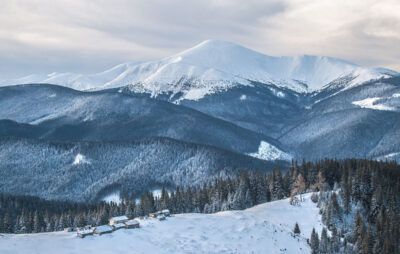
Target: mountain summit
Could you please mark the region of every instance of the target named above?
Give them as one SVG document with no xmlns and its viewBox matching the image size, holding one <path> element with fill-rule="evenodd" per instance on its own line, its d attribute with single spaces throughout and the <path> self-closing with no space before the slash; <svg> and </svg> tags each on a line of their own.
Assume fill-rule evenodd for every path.
<svg viewBox="0 0 400 254">
<path fill-rule="evenodd" d="M 128 85 L 133 92 L 148 93 L 155 97 L 160 94 L 182 94 L 181 99 L 196 100 L 204 97 L 204 95 L 226 90 L 237 85 L 250 85 L 254 82 L 266 83 L 287 88 L 299 92 L 311 92 L 319 89 L 338 79 L 346 77 L 349 81 L 348 86 L 359 84 L 369 80 L 383 77 L 395 72 L 383 69 L 367 68 L 338 59 L 321 56 L 314 56 L 276 57 L 265 55 L 233 43 L 219 40 L 207 40 L 185 51 L 160 60 L 141 63 L 135 62 L 121 64 L 103 72 L 90 75 L 84 75 L 69 73 L 54 73 L 46 75 L 33 75 L 19 79 L 0 82 L 3 85 L 34 83 L 47 83 L 65 86 L 80 90 L 92 89 L 97 90 L 122 87 Z"/>
</svg>

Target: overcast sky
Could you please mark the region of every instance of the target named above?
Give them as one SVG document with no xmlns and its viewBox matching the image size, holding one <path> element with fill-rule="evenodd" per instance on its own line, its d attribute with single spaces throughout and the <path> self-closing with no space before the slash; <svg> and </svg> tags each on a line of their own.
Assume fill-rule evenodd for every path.
<svg viewBox="0 0 400 254">
<path fill-rule="evenodd" d="M 158 59 L 191 47 L 207 39 L 219 39 L 233 42 L 269 55 L 299 55 L 306 54 L 331 56 L 341 58 L 363 65 L 384 67 L 400 71 L 400 0 L 268 0 L 261 1 L 253 0 L 240 1 L 230 0 L 144 0 L 140 1 L 130 0 L 67 0 L 63 1 L 57 0 L 0 0 L 0 79 L 12 78 L 34 73 L 65 72 L 91 73 L 100 71 L 122 62 Z"/>
</svg>

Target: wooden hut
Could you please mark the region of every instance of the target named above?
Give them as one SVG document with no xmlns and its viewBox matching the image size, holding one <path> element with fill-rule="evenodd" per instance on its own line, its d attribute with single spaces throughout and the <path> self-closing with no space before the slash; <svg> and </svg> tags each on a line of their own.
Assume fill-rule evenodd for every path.
<svg viewBox="0 0 400 254">
<path fill-rule="evenodd" d="M 93 235 L 94 231 L 93 227 L 92 229 L 88 229 L 78 230 L 77 232 L 77 236 L 81 238 L 83 238 L 89 235 Z"/>
<path fill-rule="evenodd" d="M 120 223 L 124 223 L 129 220 L 127 216 L 119 216 L 117 217 L 113 217 L 109 219 L 109 225 L 112 225 Z"/>
<path fill-rule="evenodd" d="M 113 228 L 109 225 L 101 225 L 103 226 L 99 226 L 95 228 L 94 233 L 100 235 L 108 233 L 112 233 L 113 232 Z"/>
<path fill-rule="evenodd" d="M 115 223 L 117 224 L 113 224 L 112 227 L 114 231 L 118 230 L 119 229 L 124 228 L 127 226 L 123 223 Z"/>
<path fill-rule="evenodd" d="M 139 221 L 135 220 L 130 220 L 126 222 L 125 223 L 125 227 L 128 228 L 139 228 L 140 224 L 139 225 Z"/>
<path fill-rule="evenodd" d="M 170 216 L 170 212 L 169 209 L 165 209 L 161 211 L 166 217 Z"/>
</svg>

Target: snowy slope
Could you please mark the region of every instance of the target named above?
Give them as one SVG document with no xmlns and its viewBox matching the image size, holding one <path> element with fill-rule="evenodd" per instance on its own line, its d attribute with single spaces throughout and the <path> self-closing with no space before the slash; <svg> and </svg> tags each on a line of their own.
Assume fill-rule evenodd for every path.
<svg viewBox="0 0 400 254">
<path fill-rule="evenodd" d="M 293 157 L 289 154 L 282 151 L 276 147 L 267 142 L 263 141 L 261 141 L 257 152 L 255 153 L 250 153 L 247 155 L 257 158 L 265 160 L 283 160 L 290 161 Z"/>
<path fill-rule="evenodd" d="M 129 85 L 132 91 L 141 93 L 145 92 L 155 96 L 162 94 L 173 94 L 182 93 L 181 99 L 195 100 L 202 99 L 205 95 L 226 90 L 239 84 L 244 85 L 251 85 L 251 81 L 274 84 L 281 87 L 285 87 L 300 92 L 306 92 L 318 90 L 335 80 L 342 77 L 351 77 L 350 86 L 397 73 L 383 69 L 374 69 L 362 67 L 342 60 L 328 57 L 316 56 L 276 57 L 268 56 L 229 42 L 214 40 L 207 40 L 194 47 L 172 56 L 160 60 L 141 63 L 135 62 L 123 64 L 101 73 L 89 75 L 84 75 L 68 73 L 54 73 L 47 75 L 33 75 L 19 79 L 4 81 L 0 81 L 1 85 L 23 84 L 30 83 L 47 83 L 67 86 L 79 90 L 115 88 Z"/>
<path fill-rule="evenodd" d="M 306 242 L 314 226 L 321 233 L 321 222 L 316 205 L 310 201 L 310 195 L 306 195 L 307 199 L 299 206 L 291 206 L 288 199 L 264 204 L 242 211 L 231 211 L 214 214 L 180 214 L 161 222 L 154 219 L 141 220 L 141 229 L 123 229 L 107 235 L 97 236 L 90 236 L 83 239 L 77 238 L 75 233 L 60 232 L 56 233 L 45 233 L 26 235 L 5 235 L 0 238 L 0 253 L 4 254 L 47 253 L 96 253 L 100 254 L 113 253 L 297 253 L 310 253 L 310 249 Z M 301 231 L 301 237 L 294 238 L 291 233 L 297 221 Z"/>
</svg>

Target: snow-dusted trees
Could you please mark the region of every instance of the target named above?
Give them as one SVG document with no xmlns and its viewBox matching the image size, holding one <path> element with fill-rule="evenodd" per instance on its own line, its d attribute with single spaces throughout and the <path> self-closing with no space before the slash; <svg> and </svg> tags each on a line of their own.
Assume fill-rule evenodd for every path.
<svg viewBox="0 0 400 254">
<path fill-rule="evenodd" d="M 319 253 L 323 254 L 327 254 L 329 249 L 329 241 L 326 228 L 323 228 L 322 232 L 321 233 L 321 238 L 319 244 Z"/>
<path fill-rule="evenodd" d="M 318 254 L 319 252 L 319 238 L 318 234 L 315 230 L 315 228 L 313 228 L 312 233 L 310 239 L 310 245 L 312 252 L 312 254 Z"/>
</svg>

